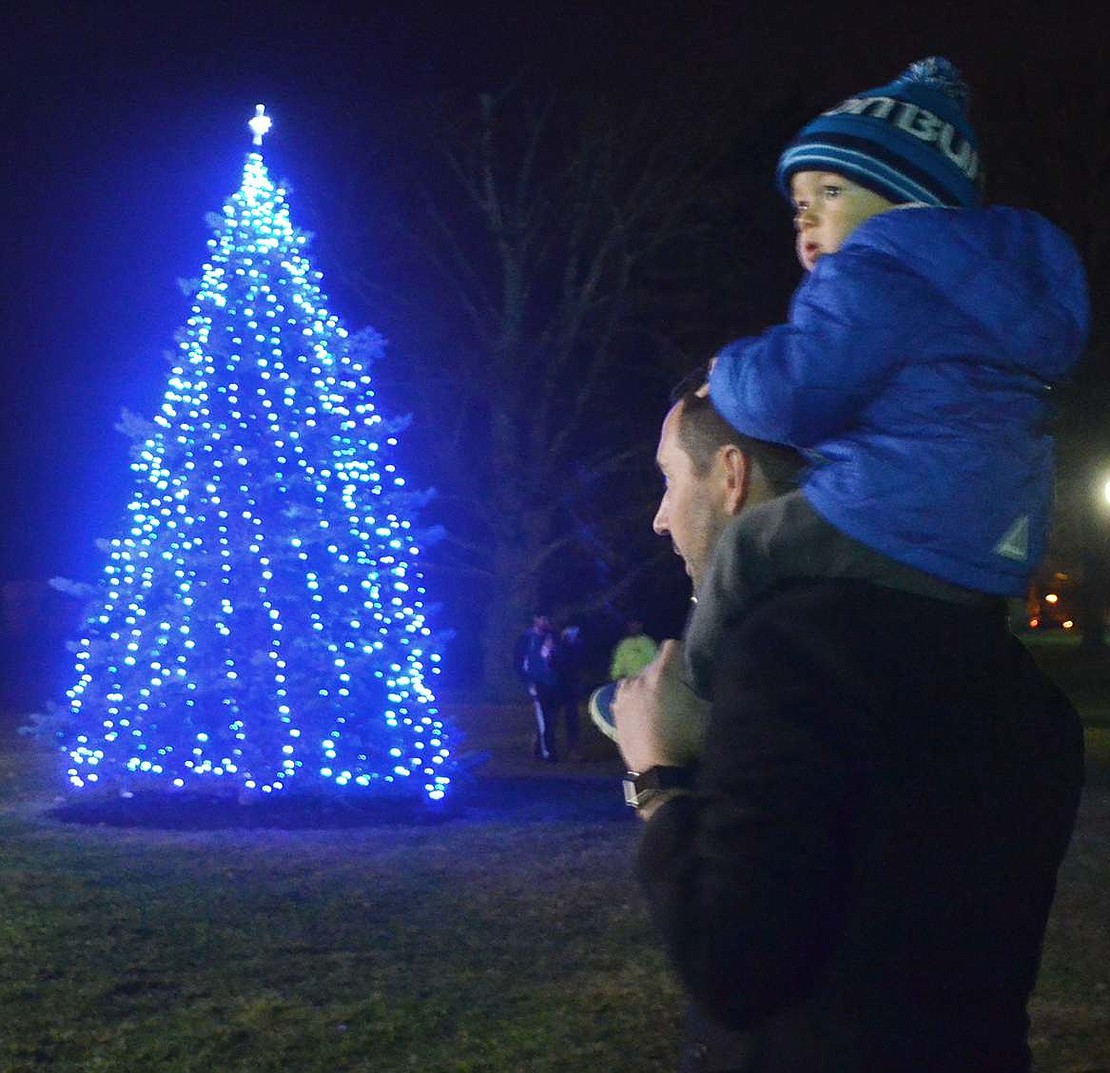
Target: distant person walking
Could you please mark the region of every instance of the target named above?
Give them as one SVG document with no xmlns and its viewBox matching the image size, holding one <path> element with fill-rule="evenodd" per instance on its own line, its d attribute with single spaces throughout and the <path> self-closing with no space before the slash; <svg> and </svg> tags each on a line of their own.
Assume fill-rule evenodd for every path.
<svg viewBox="0 0 1110 1073">
<path fill-rule="evenodd" d="M 535 612 L 531 628 L 520 635 L 515 647 L 514 662 L 517 675 L 525 685 L 533 704 L 536 727 L 533 751 L 536 760 L 552 763 L 557 761 L 555 742 L 555 717 L 563 699 L 563 684 L 560 666 L 560 650 L 559 639 L 546 612 Z"/>
<path fill-rule="evenodd" d="M 652 638 L 644 633 L 642 622 L 636 618 L 629 618 L 626 623 L 626 635 L 614 648 L 610 664 L 609 677 L 612 681 L 637 675 L 652 661 L 657 651 L 657 644 Z"/>
</svg>

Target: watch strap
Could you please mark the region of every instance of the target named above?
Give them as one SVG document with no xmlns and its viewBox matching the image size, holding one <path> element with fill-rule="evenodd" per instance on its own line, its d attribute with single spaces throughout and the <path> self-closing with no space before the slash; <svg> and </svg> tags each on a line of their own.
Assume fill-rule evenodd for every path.
<svg viewBox="0 0 1110 1073">
<path fill-rule="evenodd" d="M 696 773 L 693 768 L 672 766 L 656 765 L 641 773 L 631 771 L 626 774 L 623 780 L 624 797 L 626 804 L 633 808 L 640 809 L 660 796 L 669 794 L 676 790 L 690 790 L 693 786 Z"/>
</svg>

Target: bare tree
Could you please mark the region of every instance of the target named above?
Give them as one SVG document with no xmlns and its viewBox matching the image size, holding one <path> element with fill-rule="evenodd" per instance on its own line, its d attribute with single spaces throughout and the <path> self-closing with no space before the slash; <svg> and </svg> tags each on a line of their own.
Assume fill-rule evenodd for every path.
<svg viewBox="0 0 1110 1073">
<path fill-rule="evenodd" d="M 390 213 L 406 243 L 389 247 L 387 291 L 369 274 L 355 282 L 401 358 L 384 364 L 392 399 L 412 407 L 416 418 L 408 435 L 428 456 L 424 471 L 441 492 L 437 512 L 452 534 L 435 555 L 435 573 L 450 572 L 479 610 L 487 684 L 505 686 L 513 637 L 541 600 L 562 611 L 627 585 L 652 548 L 648 524 L 654 492 L 650 455 L 668 384 L 727 339 L 780 319 L 796 274 L 784 232 L 788 222 L 768 179 L 787 137 L 836 95 L 807 67 L 809 78 L 751 86 L 692 84 L 684 96 L 665 86 L 635 109 L 580 102 L 519 87 L 448 109 L 434 141 L 444 169 L 407 172 L 404 196 L 364 222 L 378 252 Z M 1101 294 L 1110 293 L 1110 231 L 1097 206 L 1108 164 L 1105 148 L 1088 136 L 1105 125 L 1109 100 L 1101 71 L 1072 68 L 1067 87 L 1046 84 L 1043 71 L 1019 79 L 1003 64 L 995 74 L 1004 84 L 975 80 L 993 201 L 1036 207 L 1066 228 L 1080 245 L 1090 274 L 1097 315 L 1086 367 L 1093 371 L 1110 356 L 1110 322 Z M 1084 373 L 1062 394 L 1062 485 L 1071 479 L 1072 460 L 1094 454 L 1105 396 Z M 1060 545 L 1083 528 L 1062 520 Z M 834 69 L 823 74 L 830 85 L 844 80 Z M 1078 504 L 1083 497 L 1061 494 L 1061 505 Z M 405 269 L 403 251 L 421 253 Z"/>
<path fill-rule="evenodd" d="M 410 430 L 433 455 L 439 514 L 450 534 L 436 554 L 436 567 L 464 580 L 482 611 L 483 672 L 488 686 L 503 691 L 510 681 L 512 642 L 541 602 L 564 614 L 598 604 L 628 588 L 646 559 L 660 550 L 649 526 L 655 491 L 652 458 L 657 421 L 670 384 L 693 363 L 679 340 L 700 292 L 689 271 L 695 252 L 716 234 L 723 195 L 713 170 L 728 142 L 711 114 L 671 97 L 664 113 L 655 102 L 630 111 L 600 103 L 571 107 L 565 98 L 515 89 L 483 96 L 439 126 L 436 142 L 446 166 L 444 182 L 426 173 L 408 191 L 408 209 L 394 221 L 432 274 L 413 273 L 403 307 L 394 289 L 387 303 L 396 317 L 435 319 L 435 344 L 410 345 L 389 372 L 393 397 L 413 406 L 423 418 Z"/>
</svg>

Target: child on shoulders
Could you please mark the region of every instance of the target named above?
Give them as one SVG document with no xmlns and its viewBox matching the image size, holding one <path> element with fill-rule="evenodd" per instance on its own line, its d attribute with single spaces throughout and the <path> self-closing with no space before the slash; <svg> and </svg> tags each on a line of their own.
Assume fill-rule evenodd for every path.
<svg viewBox="0 0 1110 1073">
<path fill-rule="evenodd" d="M 1075 248 L 1062 232 L 1032 210 L 981 206 L 979 148 L 966 113 L 968 90 L 949 61 L 933 58 L 915 63 L 895 81 L 848 99 L 807 124 L 780 157 L 776 180 L 794 206 L 797 256 L 808 274 L 792 298 L 788 322 L 726 346 L 714 360 L 707 388 L 717 411 L 742 434 L 799 448 L 812 462 L 797 492 L 739 514 L 721 537 L 687 627 L 685 649 L 692 685 L 703 697 L 709 694 L 714 648 L 721 629 L 764 591 L 793 577 L 849 575 L 963 604 L 1021 595 L 1043 554 L 1049 526 L 1054 466 L 1051 388 L 1072 371 L 1084 346 L 1090 313 L 1084 271 Z"/>
</svg>

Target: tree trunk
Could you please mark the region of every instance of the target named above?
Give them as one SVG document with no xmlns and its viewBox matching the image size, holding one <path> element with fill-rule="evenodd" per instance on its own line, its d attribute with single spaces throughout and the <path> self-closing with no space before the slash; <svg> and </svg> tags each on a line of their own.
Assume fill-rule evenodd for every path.
<svg viewBox="0 0 1110 1073">
<path fill-rule="evenodd" d="M 513 659 L 515 645 L 520 634 L 531 625 L 535 601 L 520 582 L 520 575 L 512 569 L 511 563 L 517 556 L 504 554 L 498 557 L 506 569 L 495 576 L 483 615 L 484 621 L 482 633 L 482 664 L 485 692 L 491 700 L 508 701 L 525 698 L 524 687 L 517 674 Z"/>
</svg>

